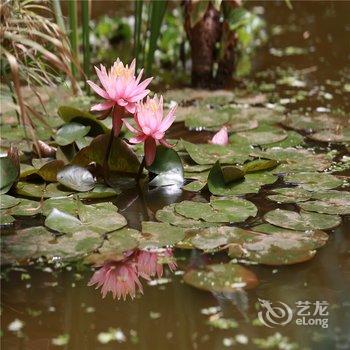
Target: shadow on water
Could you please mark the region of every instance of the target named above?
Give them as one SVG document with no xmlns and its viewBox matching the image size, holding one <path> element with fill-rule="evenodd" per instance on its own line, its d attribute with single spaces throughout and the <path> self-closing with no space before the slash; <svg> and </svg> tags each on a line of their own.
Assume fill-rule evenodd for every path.
<svg viewBox="0 0 350 350">
<path fill-rule="evenodd" d="M 60 347 L 67 349 L 219 349 L 228 348 L 257 349 L 254 339 L 275 335 L 278 343 L 298 343 L 301 349 L 350 349 L 350 258 L 350 219 L 345 217 L 341 226 L 331 232 L 327 245 L 310 261 L 297 265 L 281 267 L 249 266 L 259 277 L 260 285 L 254 290 L 224 295 L 217 295 L 197 290 L 183 283 L 181 273 L 190 266 L 197 266 L 225 258 L 204 255 L 197 251 L 177 251 L 179 272 L 173 274 L 167 269 L 160 284 L 154 285 L 144 283 L 144 295 L 138 295 L 133 301 L 117 302 L 109 295 L 102 300 L 100 292 L 86 285 L 93 274 L 91 269 L 66 266 L 54 268 L 39 264 L 23 268 L 15 268 L 8 272 L 2 282 L 2 333 L 1 342 L 4 349 L 54 349 L 52 338 L 59 342 L 59 336 L 69 335 L 69 343 Z M 252 2 L 249 6 L 261 5 L 269 28 L 280 26 L 285 32 L 278 36 L 273 36 L 268 44 L 259 50 L 253 63 L 252 79 L 261 80 L 260 71 L 274 71 L 279 67 L 292 67 L 295 71 L 309 69 L 307 76 L 307 89 L 311 91 L 324 89 L 326 80 L 341 81 L 348 73 L 350 24 L 348 20 L 350 2 L 293 2 L 294 11 L 288 10 L 283 2 Z M 328 301 L 328 328 L 308 325 L 300 326 L 291 321 L 288 325 L 269 328 L 258 324 L 257 299 L 263 299 L 286 303 L 295 311 L 297 301 Z M 132 228 L 139 228 L 141 221 L 147 217 L 152 220 L 157 209 L 174 202 L 192 198 L 193 194 L 170 187 L 153 189 L 145 192 L 143 202 L 136 190 L 131 189 L 124 192 L 118 197 L 116 203 Z M 317 94 L 312 94 L 305 100 L 288 105 L 287 108 L 315 108 L 319 106 L 349 109 L 349 96 L 338 92 L 338 85 L 327 84 L 327 90 L 335 97 L 330 101 L 320 101 Z M 272 47 L 300 46 L 310 48 L 309 55 L 275 57 L 270 54 Z M 214 318 L 219 309 L 214 309 L 214 316 L 208 308 L 220 306 L 223 317 L 234 319 L 239 325 L 229 329 L 218 329 L 207 323 Z M 184 137 L 195 142 L 204 136 L 197 133 L 187 133 L 181 125 L 175 125 L 170 137 Z M 265 212 L 274 208 L 276 204 L 257 195 L 249 198 L 259 206 L 259 217 Z M 23 322 L 22 331 L 10 332 L 7 326 L 16 319 Z M 111 328 L 119 331 L 117 339 L 106 343 Z M 277 85 L 278 93 L 285 94 L 287 89 Z M 289 339 L 278 339 L 277 332 Z"/>
</svg>

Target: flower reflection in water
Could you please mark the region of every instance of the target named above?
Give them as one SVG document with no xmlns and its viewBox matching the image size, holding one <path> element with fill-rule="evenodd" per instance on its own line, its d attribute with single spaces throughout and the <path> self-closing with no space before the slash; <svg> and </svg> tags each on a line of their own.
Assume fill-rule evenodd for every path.
<svg viewBox="0 0 350 350">
<path fill-rule="evenodd" d="M 137 250 L 133 252 L 128 252 L 124 254 L 125 258 L 123 260 L 115 261 L 107 261 L 94 273 L 88 284 L 88 286 L 96 285 L 96 289 L 102 286 L 101 290 L 102 296 L 104 299 L 108 292 L 111 292 L 114 298 L 120 299 L 121 297 L 125 300 L 128 294 L 133 300 L 138 290 L 143 293 L 142 285 L 140 281 L 140 277 L 149 280 L 153 277 L 157 276 L 159 279 L 163 274 L 163 263 L 167 263 L 169 268 L 172 272 L 176 270 L 177 266 L 173 256 L 172 249 L 166 248 L 168 249 L 159 249 L 150 251 L 142 250 Z"/>
</svg>

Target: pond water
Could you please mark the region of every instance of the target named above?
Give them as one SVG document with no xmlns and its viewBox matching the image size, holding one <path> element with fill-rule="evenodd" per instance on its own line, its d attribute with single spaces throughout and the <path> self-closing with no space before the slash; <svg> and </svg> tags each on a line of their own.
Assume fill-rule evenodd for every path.
<svg viewBox="0 0 350 350">
<path fill-rule="evenodd" d="M 326 245 L 309 261 L 291 266 L 280 266 L 276 267 L 256 265 L 248 266 L 258 277 L 260 283 L 256 289 L 224 294 L 204 292 L 186 285 L 182 280 L 182 272 L 191 267 L 226 260 L 224 255 L 205 255 L 198 251 L 176 250 L 178 269 L 174 274 L 166 268 L 163 278 L 156 283 L 144 283 L 144 293 L 133 300 L 116 301 L 109 295 L 103 300 L 99 290 L 86 286 L 94 271 L 88 267 L 41 263 L 13 268 L 6 266 L 2 268 L 2 334 L 1 341 L 3 349 L 50 349 L 59 348 L 79 350 L 84 349 L 250 349 L 265 348 L 288 349 L 350 349 L 350 258 L 350 226 L 349 217 L 343 217 L 342 224 L 334 230 L 327 230 L 330 236 Z M 252 62 L 253 69 L 247 80 L 260 85 L 273 83 L 278 99 L 282 99 L 287 110 L 341 109 L 349 114 L 350 107 L 349 93 L 343 90 L 344 83 L 349 81 L 349 63 L 350 2 L 293 2 L 294 10 L 289 10 L 283 2 L 251 2 L 249 6 L 260 6 L 269 31 L 274 33 L 267 44 L 258 50 Z M 321 318 L 328 320 L 328 328 L 321 325 L 297 325 L 295 320 L 285 325 L 275 325 L 271 328 L 259 324 L 257 305 L 260 299 L 269 300 L 280 306 L 279 302 L 286 303 L 292 310 L 297 310 L 297 302 L 311 302 L 311 312 L 315 311 L 316 304 L 324 301 L 328 303 L 327 316 Z M 195 197 L 193 193 L 170 187 L 154 189 L 146 193 L 142 202 L 133 189 L 119 195 L 115 203 L 127 219 L 130 227 L 139 228 L 141 221 L 145 219 L 144 203 L 148 208 L 148 216 L 168 204 Z M 204 140 L 209 134 L 186 131 L 182 124 L 177 124 L 170 131 L 170 137 L 177 138 L 182 137 L 193 142 Z M 264 198 L 263 192 L 247 197 L 259 207 L 258 218 L 268 211 L 276 208 L 277 204 Z M 275 84 L 283 75 L 293 76 L 296 81 L 302 80 L 306 86 Z M 305 48 L 309 52 L 302 54 L 278 55 L 287 47 Z M 18 319 L 24 325 L 19 331 L 9 331 L 8 326 Z M 307 98 L 296 98 L 301 89 L 307 91 Z M 283 209 L 292 209 L 294 204 L 284 204 Z M 232 322 L 216 322 L 221 317 Z"/>
</svg>

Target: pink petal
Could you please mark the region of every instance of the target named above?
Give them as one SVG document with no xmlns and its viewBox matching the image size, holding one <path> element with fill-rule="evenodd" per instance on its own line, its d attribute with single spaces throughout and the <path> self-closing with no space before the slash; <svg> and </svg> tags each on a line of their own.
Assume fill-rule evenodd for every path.
<svg viewBox="0 0 350 350">
<path fill-rule="evenodd" d="M 136 108 L 135 103 L 131 102 L 131 103 L 129 102 L 125 107 L 125 108 L 129 113 L 134 114 L 136 110 Z"/>
<path fill-rule="evenodd" d="M 133 144 L 137 144 L 145 141 L 145 140 L 147 136 L 148 135 L 140 134 L 134 137 L 129 139 L 129 142 Z"/>
<path fill-rule="evenodd" d="M 155 158 L 156 152 L 156 142 L 153 138 L 149 137 L 145 140 L 144 149 L 146 165 L 149 166 L 152 164 Z"/>
<path fill-rule="evenodd" d="M 159 129 L 157 131 L 164 132 L 171 126 L 174 121 L 176 117 L 174 114 L 177 107 L 176 104 L 175 106 L 171 108 L 166 118 L 164 119 L 163 120 Z"/>
<path fill-rule="evenodd" d="M 109 97 L 108 93 L 93 82 L 89 80 L 87 82 L 90 86 L 97 94 L 106 99 L 109 99 Z"/>
<path fill-rule="evenodd" d="M 159 142 L 164 146 L 168 148 L 171 148 L 175 146 L 170 144 L 164 139 L 165 138 L 159 140 Z"/>
<path fill-rule="evenodd" d="M 212 144 L 223 145 L 223 146 L 228 144 L 229 141 L 228 136 L 227 128 L 228 127 L 224 126 L 214 135 L 211 141 Z"/>
<path fill-rule="evenodd" d="M 98 104 L 95 105 L 91 107 L 91 111 L 103 111 L 109 109 L 114 106 L 115 102 L 113 101 L 108 101 Z"/>
<path fill-rule="evenodd" d="M 123 119 L 123 121 L 125 125 L 131 132 L 135 134 L 139 134 L 140 132 L 140 131 L 136 129 L 125 119 Z"/>
</svg>

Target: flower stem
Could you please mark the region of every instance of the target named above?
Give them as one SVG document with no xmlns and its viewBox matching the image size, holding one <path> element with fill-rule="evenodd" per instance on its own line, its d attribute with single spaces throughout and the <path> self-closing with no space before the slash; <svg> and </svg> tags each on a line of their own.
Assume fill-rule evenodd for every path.
<svg viewBox="0 0 350 350">
<path fill-rule="evenodd" d="M 136 178 L 137 181 L 139 181 L 142 175 L 144 167 L 145 167 L 145 156 L 144 156 L 141 163 L 140 164 L 138 172 Z"/>
</svg>

